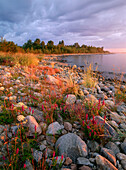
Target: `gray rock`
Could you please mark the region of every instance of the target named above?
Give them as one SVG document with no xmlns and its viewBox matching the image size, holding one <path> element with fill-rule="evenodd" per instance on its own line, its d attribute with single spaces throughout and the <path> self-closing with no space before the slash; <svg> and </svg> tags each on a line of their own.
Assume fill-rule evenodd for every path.
<svg viewBox="0 0 126 170">
<path fill-rule="evenodd" d="M 33 156 L 37 163 L 38 162 L 42 159 L 42 157 L 43 153 L 40 151 L 36 150 L 33 152 Z"/>
<path fill-rule="evenodd" d="M 66 157 L 70 157 L 74 163 L 75 161 L 76 163 L 76 159 L 79 157 L 86 157 L 88 153 L 87 149 L 87 145 L 86 144 L 80 137 L 75 134 L 71 133 L 69 133 L 67 134 L 62 136 L 58 139 L 56 143 L 55 148 L 59 150 L 58 151 L 59 155 L 63 155 L 62 154 Z"/>
<path fill-rule="evenodd" d="M 47 75 L 46 81 L 50 84 L 59 84 L 59 80 L 54 77 L 50 75 Z"/>
<path fill-rule="evenodd" d="M 53 156 L 53 151 L 49 148 L 48 148 L 44 151 L 45 157 L 50 158 Z"/>
<path fill-rule="evenodd" d="M 109 91 L 109 88 L 106 86 L 102 87 L 101 86 L 101 90 L 107 92 Z"/>
<path fill-rule="evenodd" d="M 54 145 L 56 141 L 56 138 L 55 137 L 51 135 L 50 137 L 50 135 L 46 135 L 46 139 L 47 143 L 51 145 L 51 146 L 55 146 Z"/>
<path fill-rule="evenodd" d="M 84 90 L 84 95 L 89 95 L 89 92 L 86 90 Z"/>
<path fill-rule="evenodd" d="M 29 170 L 34 170 L 32 165 L 29 160 L 25 160 L 27 161 L 25 162 L 26 168 L 24 169 Z"/>
<path fill-rule="evenodd" d="M 82 157 L 78 157 L 77 160 L 77 164 L 80 165 L 84 165 L 91 166 L 92 168 L 93 164 L 89 163 L 91 162 L 86 158 Z"/>
<path fill-rule="evenodd" d="M 40 144 L 40 150 L 42 151 L 46 149 L 46 147 L 43 143 L 41 146 Z"/>
<path fill-rule="evenodd" d="M 76 100 L 76 96 L 72 94 L 69 94 L 65 96 L 66 104 L 70 105 L 68 104 L 74 104 Z"/>
<path fill-rule="evenodd" d="M 124 169 L 125 170 L 126 170 L 126 160 L 121 160 L 121 164 Z"/>
<path fill-rule="evenodd" d="M 101 155 L 97 155 L 99 156 L 96 156 L 96 162 L 98 170 L 118 170 L 112 163 L 102 156 Z"/>
<path fill-rule="evenodd" d="M 89 161 L 94 164 L 95 162 L 95 158 L 89 158 Z"/>
<path fill-rule="evenodd" d="M 119 125 L 120 127 L 120 128 L 124 129 L 125 132 L 126 130 L 126 124 L 124 123 L 123 123 Z"/>
<path fill-rule="evenodd" d="M 91 170 L 91 168 L 87 166 L 83 165 L 83 166 L 78 169 L 80 170 Z"/>
<path fill-rule="evenodd" d="M 3 144 L 0 140 L 0 148 L 2 148 Z"/>
<path fill-rule="evenodd" d="M 66 129 L 68 131 L 72 131 L 72 125 L 68 122 L 64 122 L 64 129 Z"/>
<path fill-rule="evenodd" d="M 100 152 L 102 156 L 103 156 L 111 162 L 116 166 L 116 158 L 114 152 L 112 150 L 105 148 L 101 148 L 101 151 Z"/>
<path fill-rule="evenodd" d="M 120 89 L 121 91 L 125 92 L 126 90 L 126 86 L 122 85 L 121 84 Z"/>
<path fill-rule="evenodd" d="M 122 153 L 119 153 L 115 156 L 117 156 L 117 159 L 121 161 L 122 160 L 126 160 L 126 155 Z"/>
<path fill-rule="evenodd" d="M 121 112 L 126 113 L 126 107 L 124 105 L 121 105 L 117 106 L 117 112 L 120 113 Z"/>
<path fill-rule="evenodd" d="M 95 122 L 96 120 L 97 124 L 102 125 L 104 125 L 104 128 L 106 137 L 116 137 L 117 135 L 116 131 L 105 121 L 105 122 L 104 124 L 104 119 L 100 116 L 95 116 Z"/>
<path fill-rule="evenodd" d="M 53 135 L 60 134 L 62 129 L 63 129 L 63 125 L 62 127 L 58 122 L 55 122 L 51 123 L 48 127 L 48 128 L 46 132 L 47 136 L 49 133 L 49 135 Z"/>
<path fill-rule="evenodd" d="M 33 115 L 36 120 L 40 122 L 40 121 L 43 122 L 44 120 L 43 116 L 43 112 L 37 109 L 34 109 L 34 114 Z"/>
<path fill-rule="evenodd" d="M 113 86 L 109 86 L 109 89 L 113 91 L 114 93 L 115 91 L 115 87 Z"/>
<path fill-rule="evenodd" d="M 92 152 L 98 152 L 99 150 L 99 144 L 95 141 L 88 141 L 87 145 L 88 147 L 91 151 Z"/>
<path fill-rule="evenodd" d="M 112 127 L 117 128 L 120 126 L 113 120 L 111 121 L 106 122 L 112 126 Z"/>
<path fill-rule="evenodd" d="M 18 126 L 11 126 L 12 134 L 16 134 L 18 129 Z"/>
<path fill-rule="evenodd" d="M 105 104 L 111 107 L 114 107 L 114 102 L 110 100 L 105 100 Z"/>
<path fill-rule="evenodd" d="M 0 125 L 0 134 L 4 132 L 5 127 L 2 125 Z"/>
<path fill-rule="evenodd" d="M 120 153 L 120 151 L 118 147 L 115 143 L 111 142 L 109 142 L 104 146 L 107 148 L 112 150 L 115 154 L 116 155 L 118 153 Z"/>
<path fill-rule="evenodd" d="M 119 115 L 119 114 L 115 112 L 111 112 L 110 114 L 110 118 L 116 122 L 117 123 L 121 123 L 125 122 L 125 118 L 124 117 Z"/>
<path fill-rule="evenodd" d="M 123 151 L 126 155 L 126 137 L 124 141 L 121 145 L 122 152 Z"/>
<path fill-rule="evenodd" d="M 86 96 L 88 97 L 87 98 L 90 102 L 97 103 L 98 101 L 95 96 L 94 96 L 90 94 Z"/>
<path fill-rule="evenodd" d="M 28 121 L 26 126 L 30 127 L 29 128 L 29 130 L 31 134 L 35 134 L 35 131 L 39 134 L 43 133 L 42 132 L 41 128 L 34 117 L 29 115 L 29 117 L 28 115 L 25 119 Z"/>
</svg>

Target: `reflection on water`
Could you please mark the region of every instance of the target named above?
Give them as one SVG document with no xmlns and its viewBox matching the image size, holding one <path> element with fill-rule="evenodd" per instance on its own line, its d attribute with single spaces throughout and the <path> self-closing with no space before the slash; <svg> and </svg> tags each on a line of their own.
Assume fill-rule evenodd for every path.
<svg viewBox="0 0 126 170">
<path fill-rule="evenodd" d="M 126 54 L 98 54 L 96 55 L 82 55 L 76 56 L 78 55 L 73 56 L 69 56 L 65 57 L 65 58 L 70 65 L 72 65 L 76 64 L 78 66 L 89 66 L 89 64 L 92 64 L 93 65 L 93 69 L 96 70 L 96 67 L 98 71 L 108 72 L 121 73 L 125 73 L 126 75 Z"/>
</svg>

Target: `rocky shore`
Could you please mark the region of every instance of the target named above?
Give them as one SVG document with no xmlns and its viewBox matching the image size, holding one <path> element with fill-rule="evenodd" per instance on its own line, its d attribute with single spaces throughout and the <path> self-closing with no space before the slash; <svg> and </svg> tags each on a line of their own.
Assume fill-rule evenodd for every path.
<svg viewBox="0 0 126 170">
<path fill-rule="evenodd" d="M 32 157 L 32 162 L 29 156 L 25 155 L 26 160 L 22 160 L 18 159 L 17 164 L 27 170 L 32 170 L 40 164 L 38 163 L 45 161 L 46 167 L 41 165 L 41 169 L 48 168 L 46 169 L 78 170 L 122 170 L 126 170 L 126 99 L 118 99 L 116 95 L 118 90 L 125 95 L 126 93 L 126 85 L 122 81 L 119 85 L 117 82 L 106 80 L 101 76 L 92 74 L 92 78 L 89 78 L 88 84 L 84 84 L 88 77 L 85 79 L 83 71 L 75 66 L 73 68 L 69 68 L 67 64 L 59 62 L 58 63 L 56 57 L 53 61 L 47 57 L 45 61 L 44 59 L 37 68 L 29 67 L 30 68 L 18 66 L 13 67 L 5 66 L 0 66 L 0 136 L 0 169 L 5 169 L 12 166 L 13 160 L 11 160 L 12 150 L 14 141 L 21 142 L 21 146 L 28 148 L 26 140 L 22 135 L 22 140 L 17 139 L 19 132 L 24 134 L 28 140 L 35 140 L 35 145 L 32 144 L 31 149 Z M 93 117 L 93 121 L 104 129 L 104 135 L 99 134 L 99 138 L 93 138 L 91 132 L 85 134 L 84 128 L 85 121 L 87 124 L 91 120 L 90 116 L 94 110 L 98 112 Z M 90 110 L 90 107 L 85 107 L 85 103 L 91 104 L 93 110 Z M 62 88 L 66 89 L 69 84 L 69 88 L 63 93 Z M 4 120 L 4 114 L 8 114 L 6 120 Z M 21 154 L 20 149 L 15 154 Z M 62 109 L 67 108 L 67 113 Z M 22 128 L 25 131 L 18 131 Z M 94 84 L 89 85 L 93 81 Z"/>
</svg>

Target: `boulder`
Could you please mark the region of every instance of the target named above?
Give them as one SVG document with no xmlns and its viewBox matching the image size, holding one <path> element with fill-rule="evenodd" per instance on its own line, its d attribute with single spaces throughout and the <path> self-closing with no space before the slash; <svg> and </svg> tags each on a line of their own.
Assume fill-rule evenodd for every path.
<svg viewBox="0 0 126 170">
<path fill-rule="evenodd" d="M 126 155 L 126 137 L 125 139 L 121 145 L 121 148 L 124 154 L 125 153 Z"/>
<path fill-rule="evenodd" d="M 58 122 L 54 122 L 52 123 L 48 126 L 48 128 L 46 132 L 47 136 L 49 134 L 50 135 L 54 135 L 62 133 L 60 131 L 65 127 L 61 126 Z"/>
<path fill-rule="evenodd" d="M 65 96 L 66 104 L 70 105 L 68 104 L 74 104 L 76 100 L 76 96 L 72 94 L 69 94 Z"/>
<path fill-rule="evenodd" d="M 113 163 L 115 167 L 116 165 L 116 158 L 114 152 L 112 150 L 105 148 L 101 148 L 101 152 L 100 150 L 101 155 L 102 155 L 112 163 Z"/>
<path fill-rule="evenodd" d="M 66 129 L 68 131 L 72 131 L 72 125 L 68 122 L 64 122 L 64 129 Z"/>
<path fill-rule="evenodd" d="M 89 94 L 88 96 L 87 94 L 87 98 L 90 102 L 97 103 L 98 101 L 94 95 Z"/>
<path fill-rule="evenodd" d="M 86 157 L 88 153 L 87 149 L 87 145 L 86 144 L 80 137 L 73 133 L 70 133 L 66 134 L 62 136 L 58 139 L 56 143 L 55 148 L 59 150 L 58 151 L 59 155 L 64 155 L 64 157 L 70 157 L 74 163 L 75 163 L 78 157 Z"/>
<path fill-rule="evenodd" d="M 117 153 L 120 153 L 120 151 L 118 147 L 115 143 L 111 142 L 108 142 L 105 146 L 106 148 L 110 149 L 114 152 L 115 156 Z"/>
<path fill-rule="evenodd" d="M 91 163 L 90 162 L 87 158 L 82 157 L 78 157 L 77 160 L 77 164 L 80 165 L 84 165 L 91 166 L 92 168 L 93 164 Z"/>
<path fill-rule="evenodd" d="M 118 170 L 112 163 L 102 156 L 101 155 L 97 155 L 99 156 L 96 156 L 96 162 L 98 170 Z"/>
<path fill-rule="evenodd" d="M 54 77 L 50 75 L 47 75 L 46 81 L 50 84 L 59 84 L 59 80 Z"/>
<path fill-rule="evenodd" d="M 30 116 L 28 116 L 24 119 L 27 120 L 27 124 L 25 125 L 29 127 L 29 131 L 31 134 L 35 134 L 36 131 L 38 134 L 41 134 L 42 132 L 41 128 L 34 117 L 29 115 Z"/>
<path fill-rule="evenodd" d="M 104 120 L 101 116 L 95 116 L 95 120 L 97 124 L 105 126 L 104 127 L 106 137 L 116 137 L 117 134 L 115 130 L 105 121 Z"/>
</svg>

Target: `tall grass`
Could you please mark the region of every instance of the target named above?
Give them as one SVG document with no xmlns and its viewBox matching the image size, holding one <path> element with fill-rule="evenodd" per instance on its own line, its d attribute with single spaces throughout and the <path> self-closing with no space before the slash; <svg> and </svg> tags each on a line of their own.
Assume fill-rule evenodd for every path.
<svg viewBox="0 0 126 170">
<path fill-rule="evenodd" d="M 8 53 L 0 52 L 0 64 L 3 65 L 14 66 L 15 64 L 19 64 L 24 66 L 37 65 L 38 65 L 39 60 L 38 59 L 35 54 L 27 53 L 29 54 L 18 53 L 14 54 Z"/>
</svg>

